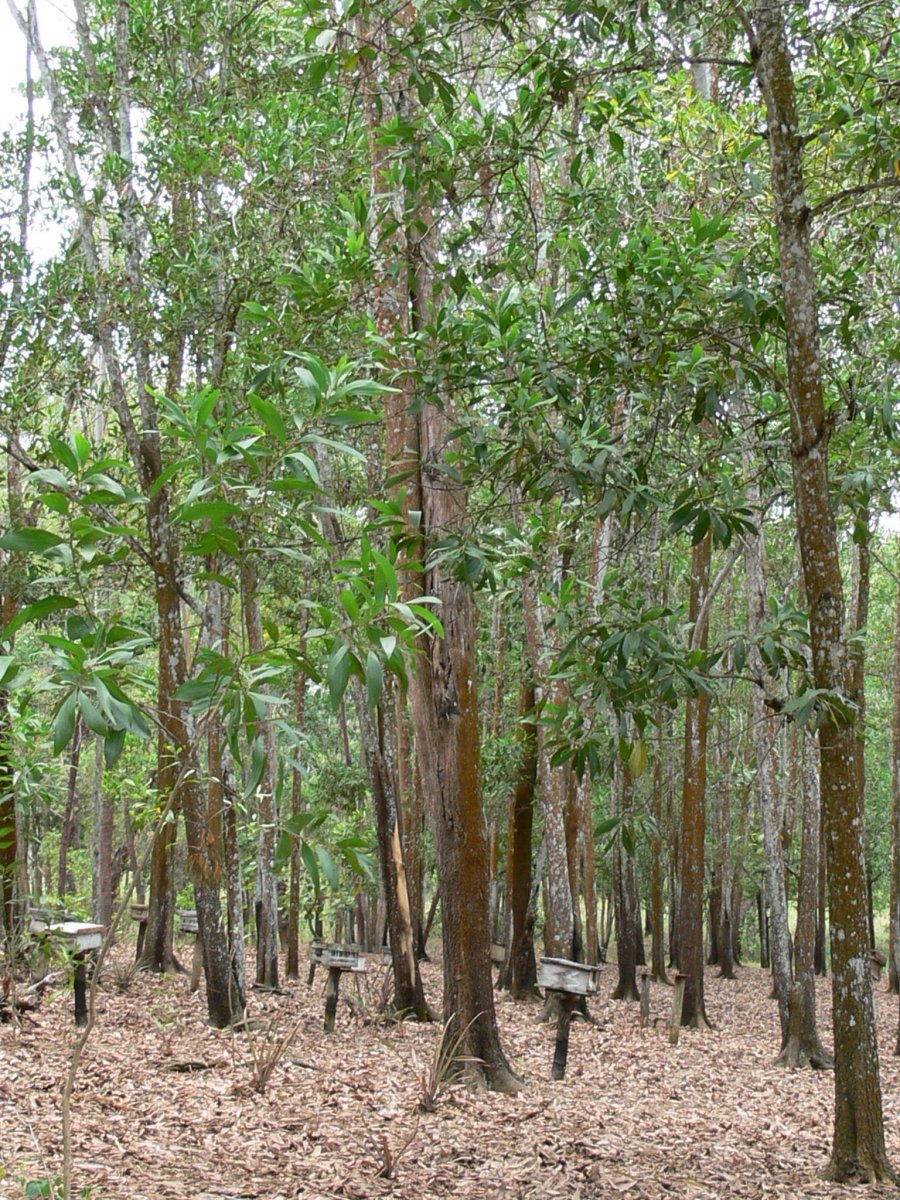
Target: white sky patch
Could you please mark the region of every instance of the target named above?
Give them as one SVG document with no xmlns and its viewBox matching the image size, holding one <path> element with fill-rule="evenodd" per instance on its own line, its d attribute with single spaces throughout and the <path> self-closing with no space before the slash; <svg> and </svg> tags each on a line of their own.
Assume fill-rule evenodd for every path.
<svg viewBox="0 0 900 1200">
<path fill-rule="evenodd" d="M 0 118 L 5 129 L 21 119 L 25 112 L 24 86 L 26 69 L 26 48 L 25 39 L 5 2 L 0 4 Z M 64 0 L 52 2 L 37 3 L 38 25 L 44 45 L 47 49 L 73 41 L 74 36 L 74 8 Z M 38 77 L 37 64 L 33 63 L 33 75 Z M 19 10 L 25 12 L 25 3 L 18 3 Z"/>
</svg>

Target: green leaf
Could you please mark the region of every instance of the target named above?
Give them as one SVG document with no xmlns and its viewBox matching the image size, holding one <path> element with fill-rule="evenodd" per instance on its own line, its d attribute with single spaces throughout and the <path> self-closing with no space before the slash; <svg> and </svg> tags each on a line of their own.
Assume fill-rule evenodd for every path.
<svg viewBox="0 0 900 1200">
<path fill-rule="evenodd" d="M 290 859 L 292 843 L 292 836 L 284 830 L 281 834 L 277 843 L 273 860 L 273 870 L 277 873 L 284 869 Z"/>
<path fill-rule="evenodd" d="M 71 482 L 68 477 L 56 468 L 47 468 L 32 472 L 29 476 L 29 481 L 32 485 L 39 483 L 47 483 L 54 487 L 67 492 L 71 490 Z"/>
<path fill-rule="evenodd" d="M 321 892 L 321 885 L 318 862 L 312 847 L 305 840 L 301 844 L 301 856 L 311 880 L 317 898 Z"/>
<path fill-rule="evenodd" d="M 70 442 L 77 459 L 79 468 L 83 468 L 90 459 L 91 451 L 91 447 L 86 437 L 76 429 L 70 435 Z"/>
<path fill-rule="evenodd" d="M 37 601 L 21 610 L 9 623 L 2 632 L 2 637 L 7 640 L 23 625 L 31 621 L 38 620 L 55 612 L 76 607 L 76 601 L 70 597 L 60 596 L 50 596 Z"/>
<path fill-rule="evenodd" d="M 33 527 L 24 527 L 19 529 L 10 529 L 0 540 L 0 547 L 6 550 L 40 554 L 60 545 L 64 542 L 63 538 L 49 531 Z"/>
<path fill-rule="evenodd" d="M 12 656 L 0 656 L 0 687 L 7 686 L 14 678 L 18 670 L 18 665 Z"/>
<path fill-rule="evenodd" d="M 351 664 L 349 648 L 346 643 L 340 643 L 332 653 L 326 671 L 326 682 L 328 687 L 332 705 L 336 709 L 339 705 L 344 694 L 350 676 Z"/>
<path fill-rule="evenodd" d="M 77 459 L 71 448 L 62 440 L 51 435 L 48 440 L 51 449 L 57 460 L 72 474 L 77 475 L 79 472 L 79 464 Z"/>
<path fill-rule="evenodd" d="M 339 593 L 338 599 L 344 609 L 351 620 L 356 621 L 359 615 L 359 605 L 353 592 L 349 589 L 345 589 Z"/>
<path fill-rule="evenodd" d="M 153 481 L 148 490 L 148 497 L 154 498 L 189 460 L 182 459 L 167 465 Z"/>
<path fill-rule="evenodd" d="M 243 794 L 243 799 L 246 801 L 250 799 L 260 784 L 265 768 L 266 763 L 265 744 L 261 735 L 254 738 L 251 747 L 251 764 L 246 785 Z"/>
<path fill-rule="evenodd" d="M 85 723 L 90 730 L 96 734 L 104 737 L 110 732 L 107 724 L 99 710 L 85 693 L 78 692 L 78 706 Z"/>
<path fill-rule="evenodd" d="M 326 415 L 326 423 L 340 427 L 346 427 L 370 423 L 376 423 L 382 420 L 382 414 L 363 410 L 336 410 Z"/>
<path fill-rule="evenodd" d="M 366 678 L 368 702 L 370 710 L 375 710 L 381 695 L 383 684 L 383 669 L 381 661 L 373 651 L 368 651 L 366 666 Z"/>
<path fill-rule="evenodd" d="M 76 718 L 77 696 L 74 690 L 64 699 L 59 708 L 53 722 L 53 754 L 58 755 L 69 743 L 74 733 Z"/>
<path fill-rule="evenodd" d="M 254 413 L 270 433 L 283 445 L 286 441 L 286 426 L 281 414 L 275 405 L 257 394 L 251 392 L 247 398 L 249 404 Z"/>
<path fill-rule="evenodd" d="M 329 886 L 335 891 L 339 888 L 340 882 L 338 869 L 330 853 L 322 846 L 315 847 L 317 857 L 323 874 Z"/>
<path fill-rule="evenodd" d="M 104 742 L 104 759 L 106 767 L 111 768 L 115 766 L 119 759 L 123 750 L 125 741 L 125 730 L 112 730 L 107 733 Z"/>
<path fill-rule="evenodd" d="M 245 510 L 241 506 L 222 500 L 210 500 L 208 501 L 199 501 L 183 506 L 179 512 L 176 520 L 180 522 L 192 521 L 209 520 L 214 524 L 225 524 L 229 518 L 242 516 Z"/>
</svg>

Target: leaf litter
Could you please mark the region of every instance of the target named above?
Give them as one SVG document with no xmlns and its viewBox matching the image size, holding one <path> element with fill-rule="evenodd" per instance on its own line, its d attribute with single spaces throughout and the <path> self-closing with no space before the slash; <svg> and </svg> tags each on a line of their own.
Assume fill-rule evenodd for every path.
<svg viewBox="0 0 900 1200">
<path fill-rule="evenodd" d="M 603 968 L 600 993 L 589 1002 L 596 1024 L 574 1021 L 566 1080 L 549 1079 L 556 1028 L 536 1022 L 538 1008 L 495 995 L 506 1056 L 528 1086 L 515 1098 L 448 1084 L 431 1112 L 421 1106 L 423 1073 L 438 1047 L 440 1027 L 383 1021 L 377 1010 L 384 968 L 372 965 L 366 980 L 344 980 L 335 1033 L 323 1035 L 324 979 L 291 981 L 282 995 L 251 992 L 252 1032 L 215 1031 L 206 1024 L 203 998 L 180 976 L 137 975 L 124 994 L 113 987 L 113 965 L 133 952 L 125 944 L 116 950 L 98 996 L 98 1018 L 77 1081 L 73 1107 L 76 1193 L 84 1187 L 91 1200 L 481 1200 L 596 1200 L 621 1196 L 636 1200 L 759 1200 L 860 1195 L 860 1188 L 825 1183 L 817 1175 L 828 1159 L 833 1111 L 833 1075 L 777 1068 L 777 1014 L 768 973 L 742 967 L 735 982 L 706 974 L 707 1007 L 714 1030 L 682 1030 L 676 1048 L 667 1039 L 670 988 L 651 984 L 651 1023 L 642 1028 L 638 1004 L 609 1001 L 615 967 Z M 26 1183 L 59 1173 L 61 1149 L 60 1096 L 74 1033 L 71 992 L 53 991 L 21 1027 L 0 1026 L 0 1200 L 24 1198 Z M 898 1001 L 875 984 L 888 1157 L 900 1167 L 900 1059 L 894 1057 Z M 830 981 L 818 980 L 818 1016 L 823 1042 L 830 1044 Z M 258 1085 L 260 1055 L 278 1038 L 286 1044 L 260 1092 Z M 425 991 L 436 1001 L 441 993 L 439 968 L 424 964 Z M 870 1187 L 867 1197 L 891 1190 Z"/>
</svg>

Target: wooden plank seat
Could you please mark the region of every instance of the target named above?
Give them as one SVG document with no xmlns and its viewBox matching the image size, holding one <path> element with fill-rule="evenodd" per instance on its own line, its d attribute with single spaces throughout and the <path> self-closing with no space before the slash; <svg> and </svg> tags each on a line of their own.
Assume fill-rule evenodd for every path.
<svg viewBox="0 0 900 1200">
<path fill-rule="evenodd" d="M 178 914 L 179 920 L 179 934 L 184 935 L 194 935 L 190 981 L 190 989 L 193 993 L 198 990 L 202 965 L 202 944 L 199 932 L 199 923 L 197 910 L 179 910 Z"/>
<path fill-rule="evenodd" d="M 341 974 L 347 972 L 359 974 L 366 972 L 366 962 L 357 945 L 317 940 L 310 943 L 309 950 L 310 963 L 313 972 L 318 965 L 328 969 L 326 993 L 324 1030 L 327 1035 L 333 1032 L 339 992 Z"/>
<path fill-rule="evenodd" d="M 598 990 L 600 966 L 545 956 L 540 959 L 538 973 L 538 986 L 558 994 L 559 1004 L 556 1040 L 551 1075 L 554 1080 L 564 1080 L 567 1063 L 569 1035 L 572 1013 L 578 998 L 595 994 Z"/>
<path fill-rule="evenodd" d="M 32 917 L 30 924 L 31 931 L 41 943 L 42 952 L 45 956 L 56 947 L 71 955 L 74 965 L 73 984 L 75 1024 L 80 1027 L 86 1026 L 88 1018 L 87 993 L 87 956 L 93 954 L 102 944 L 105 927 L 101 925 L 74 921 L 48 922 L 38 917 Z"/>
</svg>

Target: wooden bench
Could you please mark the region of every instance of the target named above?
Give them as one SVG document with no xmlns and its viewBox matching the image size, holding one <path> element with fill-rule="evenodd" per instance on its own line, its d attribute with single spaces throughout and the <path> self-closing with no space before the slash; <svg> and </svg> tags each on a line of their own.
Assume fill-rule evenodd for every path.
<svg viewBox="0 0 900 1200">
<path fill-rule="evenodd" d="M 202 945 L 200 936 L 198 915 L 196 910 L 180 910 L 178 914 L 179 920 L 179 934 L 184 935 L 194 935 L 190 984 L 191 992 L 198 991 L 202 965 Z"/>
<path fill-rule="evenodd" d="M 63 949 L 70 955 L 74 964 L 73 984 L 75 1025 L 83 1028 L 88 1022 L 86 959 L 88 955 L 100 948 L 106 928 L 101 925 L 71 921 L 47 923 L 41 919 L 32 919 L 29 927 L 40 943 L 44 954 L 56 947 Z"/>
<path fill-rule="evenodd" d="M 140 963 L 143 953 L 149 909 L 149 904 L 135 902 L 130 905 L 130 914 L 132 921 L 138 923 L 138 931 L 135 956 L 135 963 Z"/>
<path fill-rule="evenodd" d="M 319 965 L 329 970 L 326 991 L 324 1030 L 327 1035 L 333 1032 L 339 992 L 341 974 L 345 972 L 362 973 L 366 972 L 366 963 L 357 945 L 319 941 L 310 942 L 309 954 L 312 971 Z"/>
<path fill-rule="evenodd" d="M 551 1075 L 554 1080 L 561 1080 L 565 1077 L 568 1051 L 569 1033 L 573 1008 L 579 997 L 596 994 L 599 985 L 600 967 L 559 958 L 541 957 L 538 971 L 538 986 L 557 993 L 559 997 L 559 1008 L 555 1049 Z"/>
</svg>

